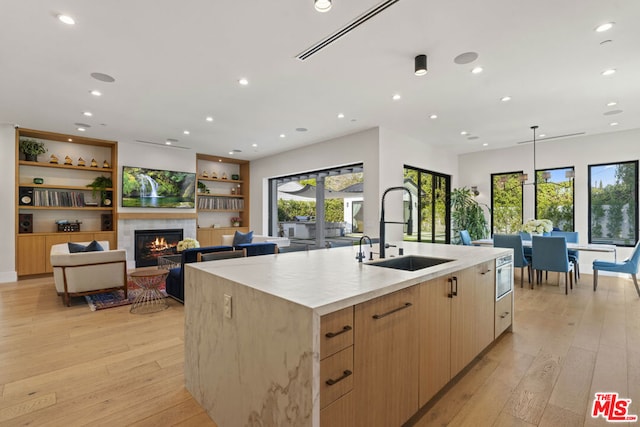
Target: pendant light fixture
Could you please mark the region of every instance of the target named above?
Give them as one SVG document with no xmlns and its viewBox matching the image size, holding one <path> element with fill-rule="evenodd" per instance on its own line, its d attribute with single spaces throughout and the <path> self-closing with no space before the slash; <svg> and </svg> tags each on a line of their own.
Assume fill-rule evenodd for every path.
<svg viewBox="0 0 640 427">
<path fill-rule="evenodd" d="M 414 70 L 416 76 L 422 76 L 426 75 L 428 70 L 427 67 L 427 56 L 423 54 L 416 56 L 414 60 Z"/>
<path fill-rule="evenodd" d="M 327 12 L 331 9 L 332 5 L 332 4 L 331 0 L 314 0 L 314 6 L 317 12 L 323 12 L 321 13 Z"/>
</svg>

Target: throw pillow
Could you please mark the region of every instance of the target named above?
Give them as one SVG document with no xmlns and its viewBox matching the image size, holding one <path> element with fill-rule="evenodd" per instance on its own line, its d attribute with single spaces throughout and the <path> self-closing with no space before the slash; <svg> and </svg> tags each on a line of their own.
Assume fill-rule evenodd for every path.
<svg viewBox="0 0 640 427">
<path fill-rule="evenodd" d="M 85 246 L 81 244 L 70 242 L 68 242 L 68 248 L 70 253 L 90 252 L 97 251 L 104 251 L 103 247 L 96 241 L 94 239 L 89 245 Z"/>
<path fill-rule="evenodd" d="M 233 246 L 250 243 L 252 242 L 253 235 L 253 231 L 250 231 L 246 233 L 238 232 L 240 231 L 235 231 L 233 242 Z"/>
</svg>

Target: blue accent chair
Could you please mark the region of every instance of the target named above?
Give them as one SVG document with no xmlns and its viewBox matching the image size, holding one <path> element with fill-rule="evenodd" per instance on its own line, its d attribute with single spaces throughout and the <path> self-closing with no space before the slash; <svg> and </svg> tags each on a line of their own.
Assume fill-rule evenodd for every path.
<svg viewBox="0 0 640 427">
<path fill-rule="evenodd" d="M 166 280 L 166 291 L 168 295 L 179 301 L 184 303 L 184 265 L 188 263 L 193 263 L 198 261 L 198 255 L 214 252 L 229 251 L 233 250 L 233 246 L 224 246 L 212 246 L 197 248 L 187 249 L 181 252 L 181 266 L 170 270 Z"/>
<path fill-rule="evenodd" d="M 234 246 L 235 250 L 246 250 L 246 255 L 247 257 L 263 255 L 274 254 L 278 253 L 278 247 L 276 243 L 268 242 L 258 242 L 254 243 L 249 243 L 236 245 Z"/>
<path fill-rule="evenodd" d="M 469 233 L 468 230 L 460 230 L 459 233 L 460 238 L 462 245 L 471 246 L 472 246 L 472 241 Z"/>
<path fill-rule="evenodd" d="M 600 260 L 593 260 L 593 266 L 594 292 L 596 291 L 598 279 L 598 271 L 605 271 L 630 274 L 632 278 L 639 296 L 640 298 L 640 289 L 636 275 L 637 275 L 640 263 L 640 239 L 636 244 L 633 252 L 629 258 L 619 262 L 612 262 Z"/>
<path fill-rule="evenodd" d="M 548 271 L 565 273 L 565 294 L 568 294 L 569 285 L 573 290 L 573 274 L 573 265 L 568 258 L 566 240 L 564 236 L 538 236 L 534 235 L 532 238 L 532 267 L 536 274 L 537 283 L 540 284 L 542 277 L 542 271 Z"/>
<path fill-rule="evenodd" d="M 526 266 L 528 274 L 528 280 L 532 288 L 531 275 L 532 272 L 530 260 L 525 257 L 521 235 L 495 234 L 493 238 L 494 243 L 494 247 L 507 248 L 511 248 L 514 252 L 514 256 L 513 260 L 514 266 L 521 269 L 520 276 L 521 274 L 521 288 L 523 287 L 524 269 Z"/>
<path fill-rule="evenodd" d="M 573 262 L 574 266 L 574 275 L 576 283 L 580 277 L 579 264 L 579 251 L 575 250 L 568 250 L 568 255 L 569 261 Z M 567 243 L 578 243 L 579 237 L 579 232 L 568 232 L 556 230 L 551 232 L 551 236 L 565 236 Z"/>
<path fill-rule="evenodd" d="M 518 233 L 521 237 L 523 242 L 524 241 L 528 241 L 530 242 L 532 238 L 531 234 L 530 234 L 526 232 L 522 231 Z M 525 246 L 524 251 L 525 256 L 529 259 L 531 259 L 532 255 L 532 248 L 530 247 L 526 247 Z"/>
</svg>

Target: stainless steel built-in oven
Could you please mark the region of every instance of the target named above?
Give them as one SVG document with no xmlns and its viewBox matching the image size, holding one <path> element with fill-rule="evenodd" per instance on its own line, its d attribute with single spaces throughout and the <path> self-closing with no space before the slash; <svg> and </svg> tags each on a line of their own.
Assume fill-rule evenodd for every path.
<svg viewBox="0 0 640 427">
<path fill-rule="evenodd" d="M 500 257 L 496 259 L 496 301 L 500 299 L 511 292 L 513 288 L 513 276 L 514 276 L 512 255 L 505 255 L 507 256 Z"/>
</svg>

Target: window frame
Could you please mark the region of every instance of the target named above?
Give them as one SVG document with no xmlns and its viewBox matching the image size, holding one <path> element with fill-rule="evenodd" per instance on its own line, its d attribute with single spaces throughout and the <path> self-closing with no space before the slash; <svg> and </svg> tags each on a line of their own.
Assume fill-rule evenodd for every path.
<svg viewBox="0 0 640 427">
<path fill-rule="evenodd" d="M 534 214 L 536 218 L 540 219 L 538 216 L 538 186 L 541 184 L 549 184 L 545 182 L 541 182 L 537 179 L 539 175 L 539 171 L 541 173 L 548 171 L 561 170 L 571 169 L 574 173 L 574 178 L 575 176 L 575 166 L 567 166 L 563 167 L 559 167 L 539 169 L 535 171 L 536 182 L 534 198 Z M 572 188 L 572 203 L 573 209 L 572 208 L 571 231 L 575 231 L 575 179 L 570 179 Z M 554 228 L 556 225 L 554 223 Z"/>
<path fill-rule="evenodd" d="M 492 237 L 495 231 L 494 228 L 494 215 L 495 211 L 494 207 L 494 182 L 496 176 L 507 175 L 521 175 L 525 172 L 522 170 L 517 171 L 503 172 L 495 173 L 491 173 L 490 178 L 491 200 L 491 228 L 490 230 Z M 520 186 L 522 188 L 520 202 L 520 209 L 521 215 L 520 222 L 522 223 L 524 220 L 524 190 L 522 187 L 522 183 Z"/>
</svg>

